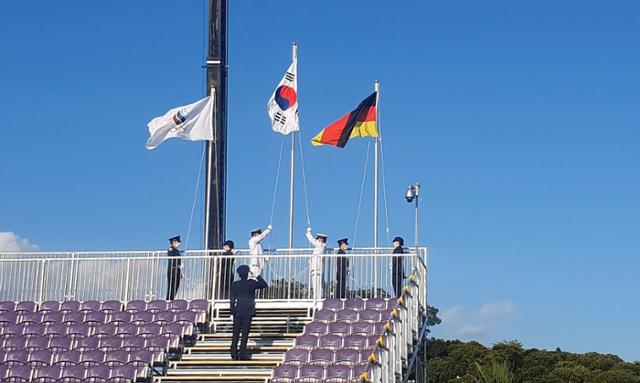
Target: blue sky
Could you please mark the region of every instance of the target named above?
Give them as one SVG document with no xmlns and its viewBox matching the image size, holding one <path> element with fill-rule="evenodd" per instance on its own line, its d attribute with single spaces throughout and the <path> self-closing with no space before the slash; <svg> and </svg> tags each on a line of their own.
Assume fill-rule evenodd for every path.
<svg viewBox="0 0 640 383">
<path fill-rule="evenodd" d="M 505 339 L 518 339 L 528 347 L 616 353 L 628 360 L 640 360 L 640 288 L 637 277 L 639 259 L 640 75 L 640 4 L 633 1 L 437 1 L 382 2 L 337 0 L 299 3 L 232 1 L 230 17 L 229 164 L 228 237 L 244 244 L 250 227 L 268 224 L 281 138 L 270 130 L 265 104 L 290 61 L 290 42 L 299 42 L 299 101 L 313 228 L 329 233 L 331 240 L 353 235 L 368 140 L 352 140 L 346 149 L 312 148 L 308 140 L 323 127 L 354 107 L 371 92 L 375 78 L 382 82 L 381 106 L 390 228 L 390 235 L 402 234 L 412 242 L 412 210 L 402 197 L 407 185 L 419 180 L 424 186 L 421 236 L 430 247 L 430 301 L 442 310 L 445 321 L 433 334 L 444 338 L 476 339 L 486 344 Z M 186 235 L 202 145 L 173 139 L 151 152 L 144 149 L 147 121 L 172 107 L 198 100 L 203 94 L 203 1 L 24 2 L 12 0 L 0 4 L 0 106 L 2 113 L 0 213 L 0 232 L 12 232 L 43 250 L 160 249 L 174 232 Z M 287 239 L 287 168 L 283 163 L 271 246 L 285 246 Z M 368 174 L 356 245 L 371 244 L 371 178 Z M 200 194 L 188 247 L 202 246 Z M 297 245 L 304 245 L 304 206 L 301 192 L 297 201 Z"/>
</svg>

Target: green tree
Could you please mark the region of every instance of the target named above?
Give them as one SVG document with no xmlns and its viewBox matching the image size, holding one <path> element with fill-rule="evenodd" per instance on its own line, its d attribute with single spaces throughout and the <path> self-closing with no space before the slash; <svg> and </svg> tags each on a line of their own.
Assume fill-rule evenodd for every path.
<svg viewBox="0 0 640 383">
<path fill-rule="evenodd" d="M 475 365 L 477 370 L 480 377 L 479 381 L 483 383 L 514 383 L 514 376 L 509 366 L 506 361 L 494 361 L 488 366 L 482 366 L 476 362 Z"/>
</svg>

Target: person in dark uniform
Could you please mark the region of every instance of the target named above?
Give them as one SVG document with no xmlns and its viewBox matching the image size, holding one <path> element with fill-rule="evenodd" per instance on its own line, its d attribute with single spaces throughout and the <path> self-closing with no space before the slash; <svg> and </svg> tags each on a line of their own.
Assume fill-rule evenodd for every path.
<svg viewBox="0 0 640 383">
<path fill-rule="evenodd" d="M 395 294 L 398 298 L 401 294 L 404 277 L 403 256 L 392 256 L 392 282 Z M 404 241 L 402 237 L 395 237 L 393 240 L 393 248 L 394 246 L 393 254 L 404 254 Z"/>
<path fill-rule="evenodd" d="M 347 256 L 340 256 L 336 258 L 336 298 L 346 298 L 347 276 L 349 264 Z M 346 254 L 346 250 L 348 250 L 348 238 L 344 238 L 337 241 L 339 248 L 336 254 Z"/>
<path fill-rule="evenodd" d="M 250 271 L 250 267 L 246 265 L 241 265 L 237 270 L 240 280 L 234 281 L 231 286 L 230 295 L 230 312 L 233 317 L 233 332 L 230 351 L 231 356 L 233 360 L 248 360 L 247 349 L 248 335 L 250 331 L 252 319 L 256 315 L 255 306 L 255 294 L 256 290 L 267 288 L 267 282 L 258 274 L 255 279 L 248 279 Z M 240 333 L 242 331 L 242 337 L 239 352 L 237 346 Z"/>
<path fill-rule="evenodd" d="M 233 282 L 233 275 L 234 277 L 233 267 L 235 259 L 233 258 L 234 252 L 234 242 L 230 240 L 224 241 L 223 248 L 224 251 L 217 264 L 218 271 L 216 276 L 217 280 L 217 299 L 228 299 L 229 297 L 230 289 Z"/>
<path fill-rule="evenodd" d="M 176 294 L 178 290 L 182 276 L 181 270 L 182 266 L 180 257 L 180 253 L 178 249 L 181 243 L 180 235 L 169 239 L 171 246 L 168 251 L 167 256 L 176 258 L 169 259 L 167 271 L 168 286 L 167 291 L 166 300 L 174 300 Z"/>
</svg>

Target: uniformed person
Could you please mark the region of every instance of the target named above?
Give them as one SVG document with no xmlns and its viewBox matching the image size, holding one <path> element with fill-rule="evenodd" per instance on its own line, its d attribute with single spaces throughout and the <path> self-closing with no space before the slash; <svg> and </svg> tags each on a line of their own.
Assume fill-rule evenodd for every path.
<svg viewBox="0 0 640 383">
<path fill-rule="evenodd" d="M 176 236 L 169 239 L 171 245 L 168 251 L 167 256 L 176 258 L 169 259 L 167 271 L 167 278 L 168 282 L 166 300 L 174 300 L 176 294 L 178 290 L 182 276 L 181 269 L 182 271 L 182 266 L 180 257 L 180 253 L 178 249 L 181 243 L 181 239 L 180 236 Z"/>
<path fill-rule="evenodd" d="M 268 225 L 266 229 L 263 232 L 262 229 L 258 228 L 251 230 L 251 237 L 248 243 L 249 245 L 249 250 L 250 254 L 254 256 L 250 258 L 250 277 L 255 280 L 261 273 L 264 262 L 264 258 L 260 257 L 263 253 L 263 248 L 261 242 L 264 238 L 270 234 L 272 230 L 272 226 Z"/>
<path fill-rule="evenodd" d="M 349 264 L 347 256 L 337 256 L 336 259 L 336 294 L 338 298 L 346 298 L 347 276 Z M 348 238 L 344 238 L 337 241 L 339 248 L 337 254 L 345 255 L 348 248 Z"/>
<path fill-rule="evenodd" d="M 393 239 L 393 248 L 394 246 L 393 254 L 399 256 L 392 256 L 392 281 L 394 290 L 397 297 L 401 295 L 404 276 L 403 258 L 404 250 L 403 248 L 404 244 L 404 239 L 398 236 Z"/>
<path fill-rule="evenodd" d="M 248 360 L 247 349 L 248 335 L 250 331 L 252 319 L 256 314 L 255 307 L 255 294 L 256 290 L 267 288 L 267 282 L 258 274 L 255 280 L 249 278 L 250 268 L 246 265 L 241 265 L 237 270 L 240 279 L 232 283 L 230 295 L 230 312 L 233 317 L 233 332 L 230 351 L 231 356 L 233 360 Z M 240 333 L 242 333 L 239 352 L 237 346 Z"/>
<path fill-rule="evenodd" d="M 309 227 L 306 231 L 306 236 L 310 244 L 314 247 L 312 256 L 309 261 L 309 266 L 311 282 L 311 286 L 310 287 L 313 292 L 313 297 L 317 299 L 322 299 L 323 279 L 323 258 L 320 256 L 326 253 L 325 252 L 327 237 L 325 234 L 317 233 L 315 238 L 313 237 L 311 228 Z"/>
<path fill-rule="evenodd" d="M 234 241 L 228 240 L 223 243 L 223 252 L 217 263 L 218 272 L 216 276 L 217 280 L 217 299 L 228 299 L 231 285 L 233 283 L 234 275 L 233 267 L 234 265 Z"/>
</svg>

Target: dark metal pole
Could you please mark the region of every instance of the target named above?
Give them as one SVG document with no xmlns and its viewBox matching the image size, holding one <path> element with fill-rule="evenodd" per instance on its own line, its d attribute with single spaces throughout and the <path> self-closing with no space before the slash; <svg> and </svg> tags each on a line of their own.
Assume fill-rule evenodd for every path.
<svg viewBox="0 0 640 383">
<path fill-rule="evenodd" d="M 208 141 L 206 149 L 205 211 L 205 249 L 220 249 L 225 237 L 225 201 L 226 181 L 227 133 L 227 20 L 228 0 L 209 0 L 208 29 L 208 46 L 206 62 L 207 76 L 207 88 L 214 96 L 213 141 Z"/>
</svg>

